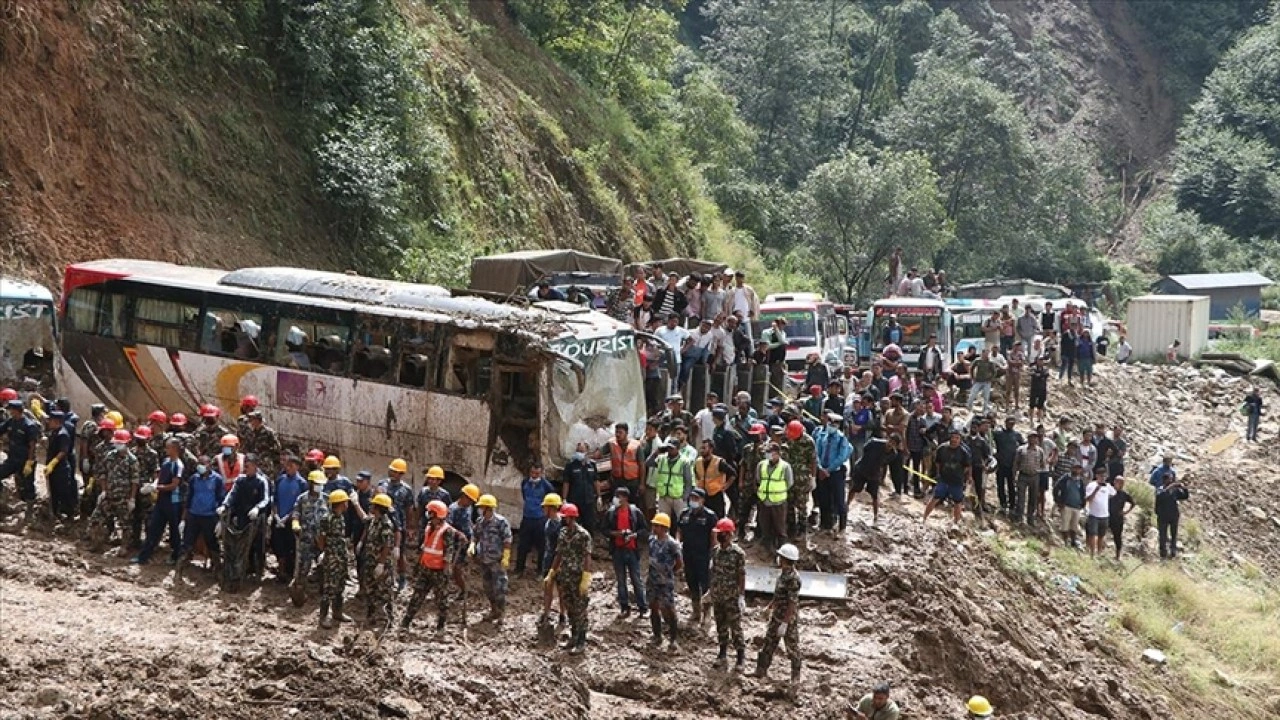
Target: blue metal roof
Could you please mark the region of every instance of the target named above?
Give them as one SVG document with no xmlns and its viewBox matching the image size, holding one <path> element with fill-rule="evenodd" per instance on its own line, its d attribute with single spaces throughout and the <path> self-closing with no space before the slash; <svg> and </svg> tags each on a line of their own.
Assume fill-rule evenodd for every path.
<svg viewBox="0 0 1280 720">
<path fill-rule="evenodd" d="M 1273 284 L 1271 280 L 1256 272 L 1235 272 L 1233 273 L 1213 273 L 1170 275 L 1165 278 L 1172 281 L 1186 290 L 1196 290 L 1269 286 Z"/>
</svg>

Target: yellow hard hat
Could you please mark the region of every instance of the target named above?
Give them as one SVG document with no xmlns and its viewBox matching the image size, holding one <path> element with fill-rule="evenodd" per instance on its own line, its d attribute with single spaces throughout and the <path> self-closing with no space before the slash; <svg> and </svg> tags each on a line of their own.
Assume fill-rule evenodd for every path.
<svg viewBox="0 0 1280 720">
<path fill-rule="evenodd" d="M 106 413 L 106 418 L 112 420 L 115 424 L 117 428 L 122 428 L 124 425 L 124 417 L 120 412 L 112 410 Z"/>
<path fill-rule="evenodd" d="M 542 502 L 543 507 L 559 507 L 564 503 L 560 495 L 555 493 L 548 493 Z"/>
<path fill-rule="evenodd" d="M 329 455 L 323 460 L 322 467 L 325 469 L 341 469 L 342 464 L 339 458 L 333 455 Z"/>
<path fill-rule="evenodd" d="M 328 497 L 328 501 L 331 505 L 346 502 L 350 499 L 348 495 L 344 490 L 338 489 L 331 492 Z"/>
<path fill-rule="evenodd" d="M 390 509 L 393 507 L 393 502 L 390 496 L 384 493 L 378 493 L 372 498 L 371 503 L 375 505 Z"/>
<path fill-rule="evenodd" d="M 433 465 L 425 473 L 426 478 L 434 478 L 443 480 L 445 478 L 445 474 L 442 468 L 437 465 Z"/>
<path fill-rule="evenodd" d="M 389 465 L 388 470 L 393 472 L 406 473 L 408 470 L 408 466 L 406 460 L 399 458 L 395 458 Z"/>
<path fill-rule="evenodd" d="M 651 524 L 665 527 L 669 529 L 671 526 L 671 520 L 668 514 L 664 513 L 656 513 L 652 519 Z"/>
<path fill-rule="evenodd" d="M 477 502 L 477 505 L 482 508 L 488 507 L 489 508 L 497 508 L 497 503 L 496 498 L 490 494 L 485 494 L 480 496 Z"/>
<path fill-rule="evenodd" d="M 468 483 L 464 486 L 461 491 L 463 495 L 467 496 L 473 502 L 477 502 L 481 495 L 480 489 L 477 485 Z"/>
<path fill-rule="evenodd" d="M 314 470 L 309 473 L 308 478 L 309 481 L 314 484 L 320 484 L 322 485 L 328 481 L 327 476 L 320 470 Z"/>
<path fill-rule="evenodd" d="M 984 717 L 992 715 L 994 709 L 988 700 L 984 697 L 975 695 L 969 699 L 966 705 L 968 712 L 975 716 Z"/>
</svg>

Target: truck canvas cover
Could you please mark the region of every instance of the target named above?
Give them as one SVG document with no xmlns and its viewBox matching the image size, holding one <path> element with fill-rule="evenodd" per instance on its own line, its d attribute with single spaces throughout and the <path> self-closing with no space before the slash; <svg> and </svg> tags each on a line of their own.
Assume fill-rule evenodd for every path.
<svg viewBox="0 0 1280 720">
<path fill-rule="evenodd" d="M 601 275 L 621 276 L 623 265 L 620 260 L 571 250 L 539 250 L 516 252 L 475 258 L 472 262 L 469 290 L 506 294 L 521 294 L 540 279 L 549 276 L 566 273 L 587 273 Z"/>
</svg>

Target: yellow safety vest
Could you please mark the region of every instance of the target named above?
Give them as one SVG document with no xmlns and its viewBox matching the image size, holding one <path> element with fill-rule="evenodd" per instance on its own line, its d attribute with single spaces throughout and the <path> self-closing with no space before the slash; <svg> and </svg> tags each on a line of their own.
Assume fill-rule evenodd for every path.
<svg viewBox="0 0 1280 720">
<path fill-rule="evenodd" d="M 759 482 L 757 494 L 759 501 L 770 504 L 780 504 L 786 501 L 788 494 L 785 474 L 785 470 L 788 465 L 785 461 L 780 461 L 771 471 L 767 460 L 760 463 L 758 472 Z"/>
<path fill-rule="evenodd" d="M 694 466 L 697 483 L 697 487 L 704 489 L 709 496 L 717 495 L 724 489 L 726 482 L 726 475 L 721 469 L 722 459 L 713 455 L 704 462 L 700 459 Z"/>
<path fill-rule="evenodd" d="M 683 458 L 677 457 L 674 463 L 668 456 L 658 457 L 656 464 L 656 478 L 655 489 L 659 498 L 682 498 L 684 491 L 684 470 L 686 463 Z"/>
</svg>

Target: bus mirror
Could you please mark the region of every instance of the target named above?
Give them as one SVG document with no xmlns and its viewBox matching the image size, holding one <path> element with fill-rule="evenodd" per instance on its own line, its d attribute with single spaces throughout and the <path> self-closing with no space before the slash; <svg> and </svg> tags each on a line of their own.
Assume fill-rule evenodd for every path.
<svg viewBox="0 0 1280 720">
<path fill-rule="evenodd" d="M 841 317 L 837 317 L 837 334 L 842 335 L 849 335 L 849 324 L 847 318 Z"/>
</svg>

